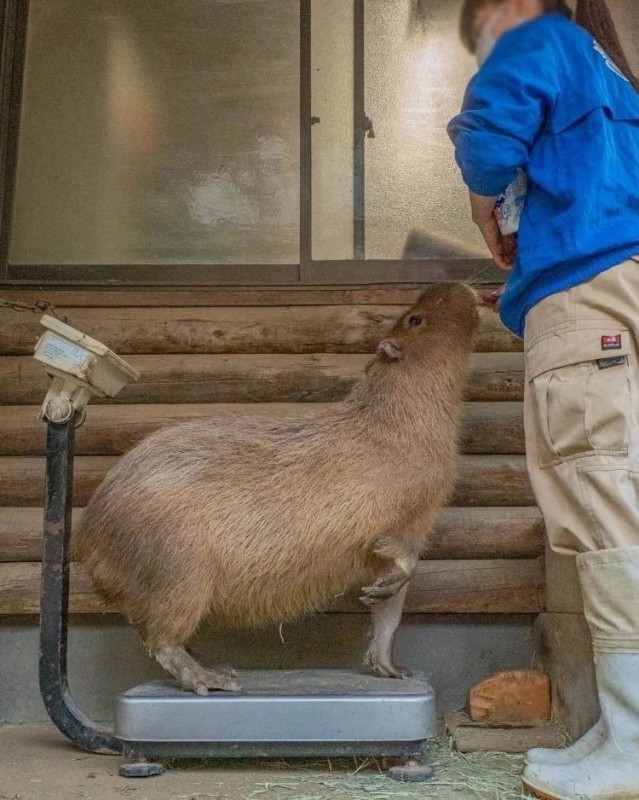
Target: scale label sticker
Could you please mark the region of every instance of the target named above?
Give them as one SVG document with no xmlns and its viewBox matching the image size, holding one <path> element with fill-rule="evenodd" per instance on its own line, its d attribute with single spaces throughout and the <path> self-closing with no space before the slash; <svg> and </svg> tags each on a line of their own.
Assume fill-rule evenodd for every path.
<svg viewBox="0 0 639 800">
<path fill-rule="evenodd" d="M 78 368 L 82 367 L 90 354 L 82 348 L 69 342 L 55 334 L 50 334 L 47 338 L 44 345 L 42 353 L 45 358 L 54 361 L 62 362 L 66 365 Z"/>
</svg>

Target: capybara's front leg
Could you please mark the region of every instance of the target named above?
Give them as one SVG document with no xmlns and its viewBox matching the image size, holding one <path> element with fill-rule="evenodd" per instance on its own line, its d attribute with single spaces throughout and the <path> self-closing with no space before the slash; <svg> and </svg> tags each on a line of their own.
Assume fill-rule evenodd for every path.
<svg viewBox="0 0 639 800">
<path fill-rule="evenodd" d="M 410 677 L 410 670 L 394 665 L 392 661 L 392 647 L 394 635 L 400 622 L 405 598 L 408 588 L 408 583 L 404 583 L 403 587 L 392 597 L 383 602 L 372 605 L 371 610 L 373 621 L 373 627 L 370 644 L 363 663 L 372 668 L 375 674 L 381 677 L 398 678 Z"/>
<path fill-rule="evenodd" d="M 199 664 L 186 650 L 183 646 L 167 646 L 156 650 L 154 654 L 156 659 L 163 668 L 176 678 L 182 688 L 194 692 L 199 695 L 207 695 L 209 689 L 232 691 L 239 691 L 239 685 L 234 679 L 236 675 L 235 671 L 229 668 L 206 668 Z"/>
<path fill-rule="evenodd" d="M 360 599 L 364 604 L 371 606 L 391 598 L 405 586 L 412 576 L 418 562 L 418 554 L 414 552 L 402 540 L 384 537 L 374 543 L 372 553 L 382 564 L 386 564 L 377 580 L 370 586 L 363 587 Z"/>
<path fill-rule="evenodd" d="M 365 665 L 372 667 L 376 675 L 383 677 L 403 678 L 411 675 L 409 670 L 395 666 L 392 661 L 392 646 L 394 635 L 399 625 L 409 582 L 418 562 L 418 554 L 413 552 L 402 539 L 391 537 L 375 541 L 373 548 L 373 555 L 387 565 L 378 579 L 370 586 L 364 587 L 361 601 L 370 607 L 373 619 L 373 628 L 371 640 L 365 659 Z"/>
</svg>

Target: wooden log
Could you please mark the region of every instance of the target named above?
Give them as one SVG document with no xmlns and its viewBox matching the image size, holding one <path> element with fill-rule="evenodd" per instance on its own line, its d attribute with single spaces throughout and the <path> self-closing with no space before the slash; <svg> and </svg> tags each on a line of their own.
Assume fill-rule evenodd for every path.
<svg viewBox="0 0 639 800">
<path fill-rule="evenodd" d="M 7 562 L 14 561 L 19 562 L 40 561 L 42 557 L 42 537 L 44 518 L 44 508 L 20 508 L 2 507 L 0 511 L 0 562 Z M 74 509 L 73 516 L 77 514 L 79 510 Z"/>
<path fill-rule="evenodd" d="M 545 564 L 547 580 L 547 587 L 546 606 L 548 612 L 563 614 L 576 614 L 583 615 L 584 609 L 583 599 L 575 556 L 555 553 L 546 539 L 545 546 Z"/>
<path fill-rule="evenodd" d="M 537 613 L 543 609 L 543 567 L 540 560 L 512 561 L 480 561 L 422 562 L 411 583 L 406 608 L 406 613 Z M 39 609 L 40 564 L 36 562 L 0 564 L 0 615 L 38 614 Z M 70 608 L 72 613 L 96 613 L 113 610 L 103 604 L 92 588 L 80 564 L 71 564 Z M 368 613 L 361 604 L 353 600 L 342 600 L 329 610 L 336 612 Z"/>
<path fill-rule="evenodd" d="M 482 613 L 538 613 L 544 610 L 544 571 L 542 558 L 529 560 L 422 561 L 412 581 L 405 607 L 406 613 L 479 613 L 480 609 Z"/>
<path fill-rule="evenodd" d="M 466 404 L 464 411 L 464 422 L 462 430 L 461 451 L 466 454 L 525 454 L 525 446 L 523 415 L 523 403 L 504 401 L 506 402 L 479 402 Z"/>
<path fill-rule="evenodd" d="M 128 288 L 118 288 L 86 287 L 78 289 L 43 288 L 39 289 L 22 289 L 2 288 L 2 298 L 32 305 L 40 300 L 47 300 L 58 308 L 151 307 L 271 306 L 326 305 L 391 305 L 408 306 L 414 303 L 425 288 L 426 284 L 383 284 L 362 286 L 322 287 L 307 286 L 257 287 L 202 287 L 194 289 L 180 287 Z M 497 286 L 486 285 L 481 287 L 480 294 L 488 292 Z"/>
<path fill-rule="evenodd" d="M 459 475 L 454 495 L 450 505 L 458 506 L 533 506 L 535 502 L 528 475 L 524 456 L 461 456 Z"/>
<path fill-rule="evenodd" d="M 443 510 L 430 537 L 424 556 L 430 560 L 528 559 L 540 557 L 543 553 L 543 524 L 540 512 L 535 507 L 511 508 L 459 508 L 451 507 Z M 43 509 L 27 507 L 0 507 L 0 562 L 11 561 L 39 561 L 42 556 Z M 76 507 L 74 517 L 82 512 Z"/>
<path fill-rule="evenodd" d="M 546 722 L 538 725 L 516 726 L 508 724 L 498 725 L 474 722 L 463 710 L 444 714 L 444 724 L 446 732 L 451 735 L 456 748 L 461 752 L 502 752 L 523 753 L 534 747 L 560 748 L 567 744 L 564 732 L 558 725 Z"/>
<path fill-rule="evenodd" d="M 370 357 L 365 355 L 325 354 L 301 355 L 168 355 L 129 356 L 126 360 L 141 373 L 140 381 L 125 387 L 115 400 L 106 400 L 117 404 L 234 403 L 257 402 L 265 403 L 329 402 L 344 398 L 361 376 Z M 466 395 L 467 400 L 476 402 L 507 401 L 521 401 L 523 397 L 524 365 L 522 353 L 494 353 L 490 354 L 475 354 L 471 359 Z M 0 357 L 0 405 L 36 405 L 42 402 L 50 383 L 43 367 L 31 357 Z"/>
<path fill-rule="evenodd" d="M 58 309 L 56 313 L 68 317 L 71 325 L 107 345 L 119 354 L 147 354 L 306 353 L 372 353 L 398 317 L 406 310 L 408 306 L 300 306 L 292 313 L 288 307 L 235 307 L 94 308 Z M 36 341 L 42 332 L 38 315 L 0 308 L 0 355 L 31 355 Z M 480 308 L 481 321 L 475 344 L 477 351 L 488 352 L 521 350 L 521 345 L 503 326 L 496 315 L 489 308 Z"/>
<path fill-rule="evenodd" d="M 460 471 L 458 483 L 451 505 L 458 506 L 530 506 L 535 504 L 526 469 L 525 456 L 461 456 L 460 461 Z M 40 506 L 43 501 L 44 475 L 44 459 L 37 457 L 1 457 L 0 462 L 0 473 L 3 477 L 0 489 L 0 506 Z M 107 472 L 117 462 L 117 457 L 107 456 L 77 456 L 74 465 L 74 500 L 76 505 L 82 506 L 87 502 Z"/>
<path fill-rule="evenodd" d="M 35 561 L 30 563 L 8 563 L 0 564 L 0 615 L 15 615 L 38 614 L 40 605 L 41 565 Z M 80 565 L 71 564 L 69 607 L 71 613 L 101 613 L 109 610 L 94 590 L 89 579 L 84 573 Z"/>
<path fill-rule="evenodd" d="M 524 753 L 534 748 L 559 748 L 566 745 L 561 731 L 556 726 L 548 725 L 541 726 L 521 728 L 485 728 L 474 726 L 460 726 L 456 729 L 453 739 L 454 746 L 461 753 L 481 752 L 486 753 L 504 753 L 517 754 Z"/>
<path fill-rule="evenodd" d="M 256 416 L 283 419 L 298 417 L 311 418 L 330 406 L 326 404 L 289 404 L 263 403 L 237 404 L 187 404 L 165 405 L 96 406 L 89 409 L 87 422 L 76 432 L 76 455 L 120 455 L 158 428 L 198 418 L 204 418 L 220 414 L 243 417 Z M 522 403 L 471 403 L 466 405 L 462 438 L 462 451 L 469 454 L 523 454 L 524 450 Z M 12 406 L 0 409 L 0 414 L 8 423 L 0 428 L 0 455 L 44 455 L 46 442 L 46 428 L 38 418 L 39 406 Z"/>
<path fill-rule="evenodd" d="M 430 560 L 449 559 L 490 559 L 535 558 L 543 555 L 544 543 L 544 526 L 541 514 L 536 506 L 524 507 L 450 507 L 443 509 L 430 536 L 423 555 Z"/>
<path fill-rule="evenodd" d="M 43 458 L 20 457 L 7 457 L 0 459 L 0 473 L 2 477 L 0 488 L 0 506 L 43 506 L 44 496 L 45 462 Z M 73 488 L 75 504 L 85 505 L 108 471 L 117 461 L 117 457 L 103 457 L 81 456 L 75 458 Z"/>
</svg>

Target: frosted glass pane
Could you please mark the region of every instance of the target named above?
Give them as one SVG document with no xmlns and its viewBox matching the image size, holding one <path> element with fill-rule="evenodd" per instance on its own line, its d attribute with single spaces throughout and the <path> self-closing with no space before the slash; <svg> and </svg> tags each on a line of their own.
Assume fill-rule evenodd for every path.
<svg viewBox="0 0 639 800">
<path fill-rule="evenodd" d="M 460 109 L 465 87 L 477 66 L 459 42 L 457 31 L 461 0 L 429 0 L 427 17 L 416 25 L 411 0 L 365 0 L 365 112 L 373 120 L 375 138 L 366 138 L 365 226 L 367 258 L 396 259 L 404 257 L 487 257 L 487 251 L 470 218 L 467 194 L 460 178 L 445 125 Z M 313 112 L 322 121 L 313 127 L 313 256 L 317 259 L 344 259 L 353 258 L 353 48 L 346 36 L 352 36 L 352 0 L 322 0 L 321 10 L 313 10 Z"/>
<path fill-rule="evenodd" d="M 454 160 L 453 148 L 446 132 L 447 122 L 459 111 L 466 85 L 476 68 L 474 60 L 460 44 L 457 31 L 461 0 L 431 0 L 428 4 L 428 15 L 422 28 L 411 24 L 411 0 L 366 0 L 366 112 L 374 121 L 375 138 L 367 140 L 366 179 L 366 253 L 368 258 L 401 258 L 410 231 L 418 232 L 410 255 L 425 257 L 487 257 L 486 248 L 470 218 L 467 195 Z"/>
<path fill-rule="evenodd" d="M 13 263 L 297 263 L 299 247 L 299 1 L 292 0 L 31 0 L 11 251 Z"/>
<path fill-rule="evenodd" d="M 353 5 L 352 0 L 316 0 L 312 4 L 312 112 L 321 122 L 312 126 L 312 205 L 313 209 L 312 246 L 313 259 L 351 259 L 353 244 Z"/>
</svg>

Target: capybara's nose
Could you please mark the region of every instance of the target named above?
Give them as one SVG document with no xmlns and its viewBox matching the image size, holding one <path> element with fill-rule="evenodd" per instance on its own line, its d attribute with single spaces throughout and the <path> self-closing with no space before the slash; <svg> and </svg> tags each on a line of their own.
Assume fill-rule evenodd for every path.
<svg viewBox="0 0 639 800">
<path fill-rule="evenodd" d="M 402 359 L 404 355 L 402 347 L 396 342 L 389 339 L 385 339 L 378 345 L 377 352 L 379 355 L 387 360 L 393 361 L 397 361 Z"/>
</svg>

